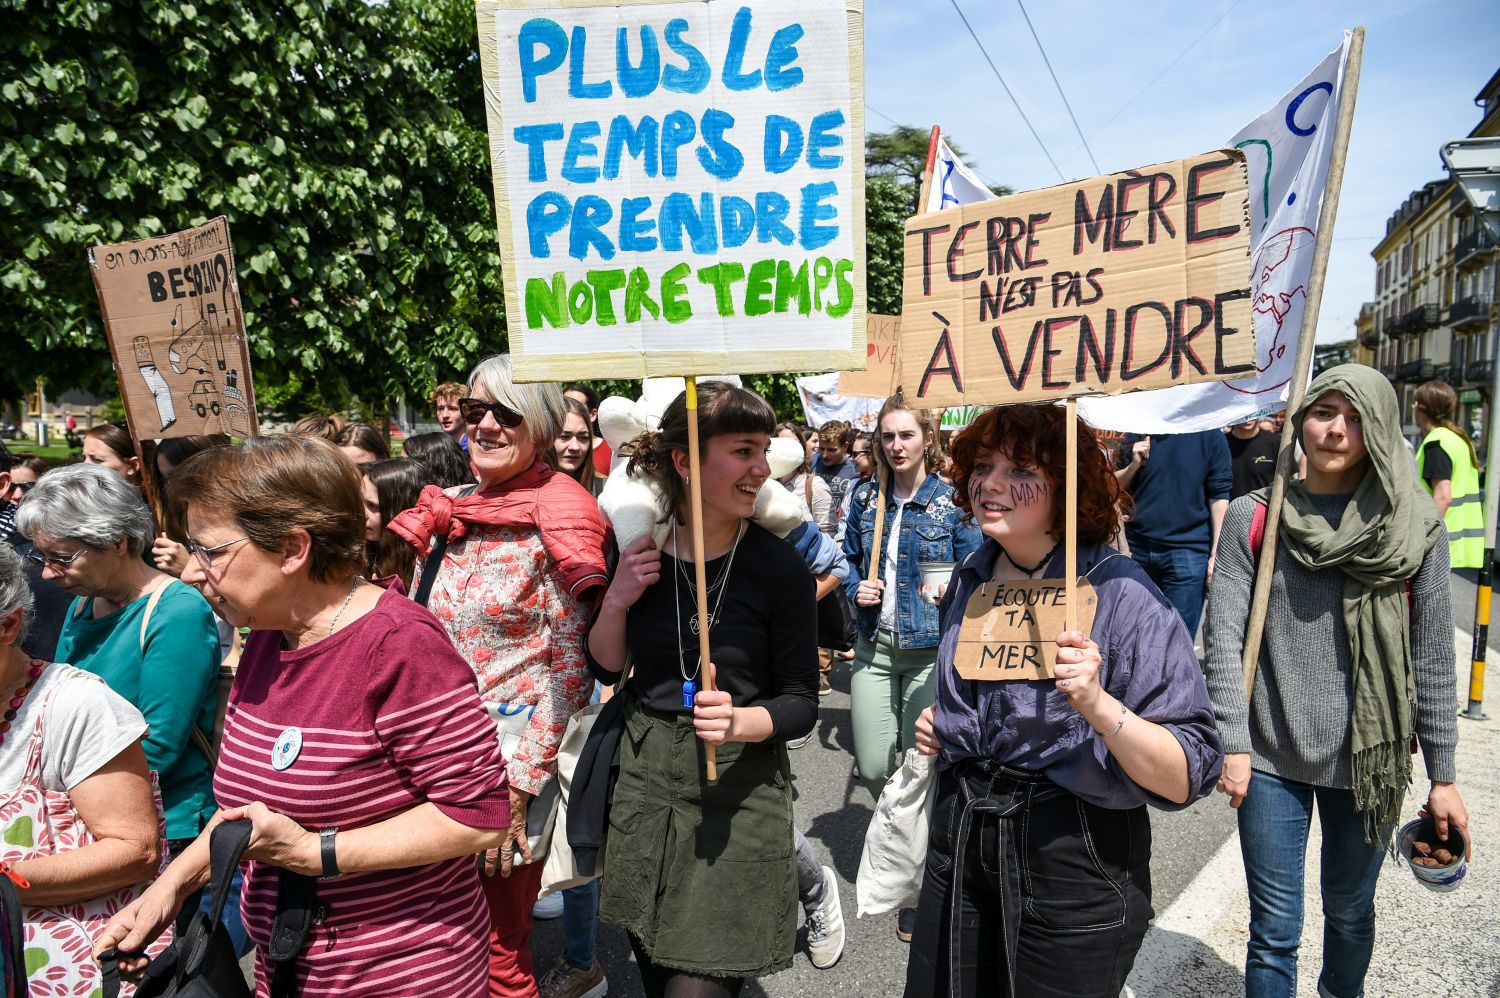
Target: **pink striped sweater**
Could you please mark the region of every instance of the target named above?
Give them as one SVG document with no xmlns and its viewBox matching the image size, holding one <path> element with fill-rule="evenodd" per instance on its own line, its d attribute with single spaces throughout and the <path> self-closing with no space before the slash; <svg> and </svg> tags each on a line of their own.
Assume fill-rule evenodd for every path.
<svg viewBox="0 0 1500 998">
<path fill-rule="evenodd" d="M 214 793 L 223 807 L 258 801 L 311 829 L 356 827 L 384 820 L 426 801 L 470 827 L 499 828 L 509 823 L 508 787 L 494 729 L 479 699 L 474 674 L 430 613 L 397 593 L 386 593 L 373 610 L 333 636 L 296 651 L 282 651 L 280 632 L 256 632 L 248 639 L 230 700 Z M 486 992 L 489 919 L 473 858 L 466 857 L 404 869 L 356 874 L 317 885 L 328 915 L 312 934 L 301 958 L 302 995 L 472 997 Z M 260 954 L 265 952 L 276 899 L 277 871 L 250 863 L 242 902 L 245 925 Z M 273 763 L 273 749 L 295 742 L 300 734 L 300 750 L 278 752 L 279 771 Z M 270 967 L 258 956 L 258 976 L 264 996 Z"/>
</svg>

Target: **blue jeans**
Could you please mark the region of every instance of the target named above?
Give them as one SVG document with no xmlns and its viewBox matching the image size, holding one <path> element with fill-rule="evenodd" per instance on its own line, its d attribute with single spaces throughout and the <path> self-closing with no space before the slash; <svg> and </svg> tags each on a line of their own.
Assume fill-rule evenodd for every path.
<svg viewBox="0 0 1500 998">
<path fill-rule="evenodd" d="M 599 905 L 599 879 L 593 879 L 584 884 L 563 890 L 563 924 L 565 944 L 562 955 L 572 967 L 586 970 L 593 966 L 595 958 Z"/>
<path fill-rule="evenodd" d="M 1128 540 L 1132 557 L 1142 568 L 1183 619 L 1190 637 L 1196 634 L 1203 608 L 1209 552 L 1167 546 L 1131 536 Z"/>
<path fill-rule="evenodd" d="M 1320 881 L 1324 916 L 1324 938 L 1320 993 L 1338 998 L 1361 998 L 1373 947 L 1375 915 L 1373 897 L 1384 854 L 1382 846 L 1365 842 L 1363 818 L 1355 809 L 1352 791 L 1293 782 L 1258 770 L 1253 772 L 1245 799 L 1237 814 L 1251 910 L 1250 933 L 1245 969 L 1247 998 L 1289 998 L 1296 993 L 1298 951 L 1303 927 L 1304 866 L 1308 832 L 1315 798 L 1322 832 Z"/>
</svg>

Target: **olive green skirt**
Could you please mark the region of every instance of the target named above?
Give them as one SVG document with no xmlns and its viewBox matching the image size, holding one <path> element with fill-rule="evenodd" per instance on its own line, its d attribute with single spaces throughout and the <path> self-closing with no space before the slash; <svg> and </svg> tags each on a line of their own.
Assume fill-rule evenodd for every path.
<svg viewBox="0 0 1500 998">
<path fill-rule="evenodd" d="M 610 812 L 600 899 L 600 916 L 634 934 L 655 964 L 708 977 L 751 977 L 772 974 L 791 966 L 798 922 L 789 761 L 783 743 L 727 744 L 717 747 L 717 782 L 706 782 L 704 743 L 695 736 L 691 715 L 670 715 L 646 709 L 627 691 L 620 771 Z"/>
</svg>

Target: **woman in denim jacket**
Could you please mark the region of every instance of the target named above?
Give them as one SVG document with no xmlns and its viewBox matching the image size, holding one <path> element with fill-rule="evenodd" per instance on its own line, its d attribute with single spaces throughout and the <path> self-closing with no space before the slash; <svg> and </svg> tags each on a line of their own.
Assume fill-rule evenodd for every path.
<svg viewBox="0 0 1500 998">
<path fill-rule="evenodd" d="M 844 588 L 854 605 L 859 636 L 851 688 L 855 756 L 859 778 L 877 798 L 903 750 L 914 746 L 916 717 L 934 700 L 933 666 L 938 642 L 937 593 L 922 598 L 920 561 L 959 562 L 980 545 L 981 535 L 954 503 L 954 489 L 936 476 L 940 459 L 937 423 L 926 410 L 910 409 L 899 392 L 884 403 L 877 423 L 876 476 L 854 488 L 843 546 L 851 571 Z M 877 503 L 877 482 L 887 479 L 887 504 L 876 581 L 869 581 Z"/>
</svg>

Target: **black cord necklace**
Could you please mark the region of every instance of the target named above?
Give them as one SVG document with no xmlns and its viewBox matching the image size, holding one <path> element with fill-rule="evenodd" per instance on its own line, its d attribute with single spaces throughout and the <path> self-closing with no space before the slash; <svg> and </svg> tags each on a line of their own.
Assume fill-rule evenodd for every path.
<svg viewBox="0 0 1500 998">
<path fill-rule="evenodd" d="M 1030 577 L 1047 565 L 1060 546 L 1060 542 L 1053 546 L 1041 560 L 1034 566 L 1027 566 L 1020 563 L 1005 549 L 1001 546 L 1001 551 L 1013 566 Z"/>
</svg>

